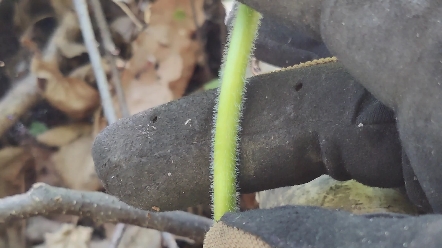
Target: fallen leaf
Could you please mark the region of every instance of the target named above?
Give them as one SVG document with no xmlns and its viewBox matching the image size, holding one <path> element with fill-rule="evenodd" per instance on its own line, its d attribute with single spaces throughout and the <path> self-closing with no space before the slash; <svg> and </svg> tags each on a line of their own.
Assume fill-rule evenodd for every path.
<svg viewBox="0 0 442 248">
<path fill-rule="evenodd" d="M 97 108 L 100 103 L 100 97 L 98 91 L 81 79 L 73 77 L 64 77 L 60 71 L 56 62 L 57 61 L 44 61 L 41 56 L 35 55 L 31 64 L 31 71 L 36 77 L 43 96 L 52 106 L 64 112 L 69 116 L 76 119 L 81 119 L 91 114 L 94 109 Z"/>
<path fill-rule="evenodd" d="M 37 141 L 48 146 L 53 147 L 60 147 L 69 143 L 73 141 L 81 136 L 86 135 L 91 133 L 92 127 L 90 124 L 82 123 L 75 123 L 66 125 L 53 128 L 44 132 L 40 134 L 36 137 Z"/>
<path fill-rule="evenodd" d="M 54 233 L 47 233 L 45 236 L 45 247 L 48 248 L 89 248 L 90 241 L 92 234 L 93 229 L 89 227 L 76 226 L 69 224 L 64 224 L 60 230 Z"/>
<path fill-rule="evenodd" d="M 96 174 L 91 152 L 93 140 L 91 133 L 89 133 L 60 148 L 58 152 L 54 153 L 49 160 L 54 164 L 54 167 L 62 179 L 66 187 L 77 190 L 95 191 L 101 189 L 102 185 Z"/>
<path fill-rule="evenodd" d="M 32 160 L 31 153 L 27 150 L 21 147 L 7 147 L 0 150 L 0 197 L 3 197 L 24 192 L 24 179 L 23 170 Z"/>
<path fill-rule="evenodd" d="M 58 231 L 63 225 L 63 223 L 56 221 L 50 220 L 44 217 L 38 216 L 37 217 L 33 217 L 28 219 L 26 230 L 26 238 L 33 243 L 42 242 L 44 241 L 46 232 L 47 233 L 52 233 Z"/>
<path fill-rule="evenodd" d="M 52 150 L 45 147 L 35 145 L 30 146 L 30 150 L 34 159 L 36 176 L 36 182 L 42 182 L 54 186 L 59 187 L 63 187 L 65 186 L 62 179 L 50 158 L 50 157 L 56 152 Z"/>
<path fill-rule="evenodd" d="M 159 0 L 148 5 L 146 9 L 149 13 L 149 25 L 146 29 L 139 33 L 137 37 L 132 43 L 133 56 L 126 64 L 121 75 L 122 86 L 129 111 L 132 115 L 182 97 L 193 74 L 199 55 L 200 43 L 195 39 L 196 25 L 201 26 L 205 19 L 203 7 L 204 0 L 193 0 L 195 5 L 196 13 L 192 12 L 191 0 Z M 101 110 L 97 110 L 94 119 L 94 136 L 100 132 L 107 124 Z M 122 117 L 116 96 L 114 94 L 113 101 L 117 116 Z M 179 11 L 180 19 L 175 15 Z M 193 14 L 197 15 L 195 22 Z"/>
<path fill-rule="evenodd" d="M 0 150 L 0 198 L 17 194 L 24 193 L 26 184 L 25 179 L 26 166 L 32 166 L 33 159 L 30 152 L 22 147 L 7 147 Z M 19 247 L 17 248 L 25 247 L 24 228 L 24 221 L 18 221 L 2 227 L 0 230 L 0 241 L 4 247 Z"/>
<path fill-rule="evenodd" d="M 100 97 L 98 91 L 85 81 L 87 76 L 92 73 L 91 67 L 85 66 L 76 69 L 66 76 L 60 71 L 59 64 L 60 52 L 62 49 L 58 45 L 60 37 L 64 37 L 69 35 L 69 29 L 65 30 L 63 25 L 59 25 L 55 33 L 49 41 L 46 48 L 43 52 L 38 48 L 37 44 L 28 37 L 22 38 L 21 42 L 23 46 L 27 48 L 34 54 L 31 60 L 30 70 L 32 74 L 36 76 L 38 85 L 41 91 L 42 96 L 54 107 L 64 112 L 69 116 L 75 119 L 82 119 L 93 113 L 93 110 L 99 106 L 100 102 Z M 68 47 L 64 49 L 70 50 Z M 77 44 L 74 41 L 73 45 Z"/>
<path fill-rule="evenodd" d="M 196 30 L 196 25 L 193 18 L 193 14 L 190 0 L 177 1 L 169 0 L 159 0 L 149 5 L 150 17 L 150 22 L 149 26 L 145 31 L 140 33 L 136 40 L 133 43 L 133 56 L 128 63 L 128 65 L 122 76 L 123 85 L 130 113 L 134 114 L 139 112 L 179 98 L 183 95 L 194 69 L 197 58 L 197 54 L 199 47 L 199 43 L 191 38 Z M 205 18 L 203 10 L 203 1 L 197 0 L 195 3 L 198 25 L 202 24 Z M 173 15 L 177 11 L 181 11 L 185 17 L 178 19 Z M 149 95 L 144 97 L 143 101 L 140 95 L 144 93 Z"/>
</svg>

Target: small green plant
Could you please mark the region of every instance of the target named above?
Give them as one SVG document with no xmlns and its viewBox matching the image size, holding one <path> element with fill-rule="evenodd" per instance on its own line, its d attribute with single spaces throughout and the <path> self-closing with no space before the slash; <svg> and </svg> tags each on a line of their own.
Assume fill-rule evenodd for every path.
<svg viewBox="0 0 442 248">
<path fill-rule="evenodd" d="M 245 89 L 245 74 L 256 36 L 261 16 L 258 12 L 243 4 L 239 4 L 237 9 L 236 16 L 229 34 L 227 51 L 224 55 L 223 67 L 220 73 L 221 84 L 219 88 L 217 102 L 215 109 L 214 122 L 214 139 L 212 143 L 212 188 L 213 192 L 212 197 L 214 219 L 217 221 L 227 212 L 237 211 L 237 199 L 236 195 L 237 183 L 236 179 L 237 175 L 236 161 L 237 162 L 238 131 L 240 128 L 240 120 L 242 112 L 243 96 Z"/>
<path fill-rule="evenodd" d="M 33 121 L 35 122 L 32 122 L 29 128 L 29 133 L 34 136 L 36 136 L 42 133 L 43 133 L 48 130 L 47 126 L 43 123 L 38 121 Z"/>
<path fill-rule="evenodd" d="M 174 17 L 175 19 L 180 21 L 185 19 L 186 17 L 186 12 L 183 10 L 179 9 L 174 12 Z"/>
</svg>

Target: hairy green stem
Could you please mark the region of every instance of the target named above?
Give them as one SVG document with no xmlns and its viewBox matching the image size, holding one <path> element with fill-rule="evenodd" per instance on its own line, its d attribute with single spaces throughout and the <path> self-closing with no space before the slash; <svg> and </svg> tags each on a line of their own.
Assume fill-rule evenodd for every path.
<svg viewBox="0 0 442 248">
<path fill-rule="evenodd" d="M 221 74 L 221 85 L 219 91 L 218 103 L 215 118 L 215 127 L 213 149 L 212 171 L 213 183 L 213 195 L 212 195 L 214 215 L 214 219 L 218 220 L 227 212 L 231 212 L 236 210 L 236 169 L 238 130 L 240 127 L 240 121 L 243 99 L 243 95 L 245 88 L 245 74 L 258 28 L 261 15 L 256 11 L 245 5 L 239 4 L 237 10 L 236 17 L 230 35 L 230 42 L 225 59 L 225 64 Z"/>
</svg>

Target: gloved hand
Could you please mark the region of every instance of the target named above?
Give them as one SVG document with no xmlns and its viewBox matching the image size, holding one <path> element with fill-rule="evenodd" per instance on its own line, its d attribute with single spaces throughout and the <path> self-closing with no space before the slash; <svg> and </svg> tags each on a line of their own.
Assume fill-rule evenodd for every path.
<svg viewBox="0 0 442 248">
<path fill-rule="evenodd" d="M 412 248 L 437 248 L 442 246 L 442 238 L 440 234 L 442 230 L 442 216 L 429 215 L 416 217 L 398 214 L 366 214 L 361 216 L 353 215 L 347 212 L 328 210 L 318 207 L 294 206 L 286 206 L 270 209 L 254 210 L 241 213 L 228 213 L 221 218 L 220 222 L 215 223 L 206 236 L 204 243 L 204 248 L 229 248 L 233 247 L 250 248 L 268 248 L 272 247 L 289 248 L 303 247 L 326 248 L 338 247 L 343 248 L 369 248 L 373 247 L 380 248 L 401 248 L 405 247 Z"/>
<path fill-rule="evenodd" d="M 264 19 L 271 18 L 326 45 L 339 62 L 261 75 L 250 79 L 241 134 L 239 174 L 240 191 L 244 193 L 304 183 L 325 173 L 343 181 L 352 178 L 371 186 L 396 187 L 406 184 L 407 193 L 416 205 L 440 213 L 442 209 L 442 173 L 439 168 L 442 161 L 442 109 L 438 106 L 442 95 L 442 56 L 440 52 L 442 4 L 435 0 L 411 1 L 289 0 L 270 1 L 264 0 L 240 0 L 264 14 Z M 119 121 L 105 129 L 97 138 L 92 151 L 98 174 L 109 193 L 116 195 L 122 200 L 145 210 L 157 205 L 162 210 L 180 209 L 193 204 L 209 202 L 209 163 L 212 121 L 215 92 L 209 91 L 179 100 Z M 437 234 L 440 216 L 396 218 L 381 220 L 373 220 L 307 207 L 292 207 L 287 210 L 278 209 L 253 211 L 239 215 L 227 214 L 219 225 L 234 226 L 258 239 L 270 238 L 269 247 L 293 247 L 304 245 L 323 247 L 371 246 L 367 241 L 378 242 L 376 247 L 440 247 L 442 242 Z M 274 219 L 285 229 L 284 233 L 271 229 L 266 233 L 257 233 L 250 229 L 259 221 L 264 226 Z M 313 240 L 305 235 L 290 235 L 296 225 L 300 231 L 317 234 Z M 328 244 L 316 243 L 321 234 L 331 238 Z M 282 63 L 275 55 L 260 59 Z M 221 235 L 220 230 L 212 229 L 209 234 Z M 347 234 L 355 229 L 361 232 Z"/>
<path fill-rule="evenodd" d="M 242 124 L 239 159 L 239 187 L 241 192 L 247 193 L 286 186 L 305 183 L 327 173 L 338 180 L 354 179 L 369 185 L 381 187 L 398 187 L 403 185 L 400 144 L 393 112 L 378 101 L 348 74 L 339 62 L 330 61 L 324 64 L 260 75 L 251 78 L 248 86 Z M 155 205 L 163 211 L 180 209 L 200 203 L 208 204 L 210 200 L 210 149 L 213 111 L 217 93 L 214 90 L 189 96 L 116 122 L 97 136 L 93 148 L 93 156 L 97 172 L 108 192 L 117 196 L 122 200 L 139 208 L 150 209 Z"/>
<path fill-rule="evenodd" d="M 254 55 L 257 59 L 279 67 L 286 67 L 321 58 L 330 57 L 332 56 L 325 45 L 322 41 L 315 40 L 304 33 L 290 28 L 278 19 L 267 17 L 263 17 L 258 31 L 258 35 L 255 41 L 255 46 Z M 227 26 L 231 27 L 235 11 L 231 11 L 227 19 Z M 236 9 L 238 3 L 234 2 L 233 9 Z"/>
<path fill-rule="evenodd" d="M 329 48 L 334 50 L 340 60 L 351 74 L 360 77 L 359 81 L 388 106 L 395 110 L 399 123 L 402 144 L 405 148 L 400 166 L 403 171 L 398 174 L 387 174 L 393 178 L 403 177 L 409 195 L 415 204 L 429 210 L 425 200 L 429 199 L 435 211 L 438 212 L 440 187 L 437 181 L 442 176 L 438 166 L 442 156 L 438 149 L 442 135 L 436 124 L 441 120 L 441 112 L 436 105 L 441 90 L 438 84 L 440 70 L 434 70 L 435 66 L 440 66 L 438 53 L 429 53 L 437 50 L 435 41 L 439 34 L 431 31 L 441 27 L 438 22 L 430 22 L 431 13 L 441 11 L 438 1 L 427 2 L 428 6 L 400 4 L 393 1 L 389 12 L 383 9 L 381 2 L 359 3 L 350 3 L 341 6 L 341 1 L 332 6 L 332 1 L 279 1 L 269 4 L 265 1 L 248 0 L 244 2 L 256 8 L 264 14 L 264 24 L 267 17 L 275 18 L 289 27 L 305 31 L 320 40 L 320 24 L 323 23 L 322 31 Z M 196 104 L 195 108 L 206 108 L 202 118 L 200 111 L 192 109 L 195 113 L 191 115 L 197 123 L 204 122 L 204 129 L 194 130 L 200 134 L 198 141 L 204 141 L 206 149 L 199 149 L 192 154 L 198 158 L 183 160 L 188 151 L 181 154 L 172 139 L 160 139 L 170 151 L 178 154 L 173 160 L 181 165 L 173 167 L 185 178 L 182 173 L 187 172 L 189 164 L 198 162 L 200 167 L 209 163 L 209 132 L 211 125 L 210 117 L 214 95 L 208 91 L 209 100 L 202 101 L 206 96 L 199 100 L 188 99 Z M 106 148 L 116 147 L 117 155 L 125 143 L 108 144 L 106 140 L 118 134 L 119 130 L 106 130 L 97 140 L 94 150 L 97 168 L 105 183 L 112 185 L 111 180 L 107 180 L 107 171 L 126 160 L 125 155 L 132 156 L 130 152 L 117 157 L 114 153 L 111 161 L 107 154 L 112 151 L 99 148 L 101 144 Z M 361 168 L 357 175 L 337 176 L 331 168 L 326 171 L 334 177 L 341 180 L 353 178 L 372 186 L 398 186 L 397 179 L 392 179 L 380 184 L 384 174 L 365 166 L 354 163 L 354 158 L 342 163 Z M 141 158 L 136 157 L 129 160 L 133 165 L 134 172 L 124 172 L 139 176 L 138 171 L 150 170 L 149 165 L 165 166 L 172 161 L 155 160 L 155 156 L 146 158 L 147 154 L 158 154 L 157 150 L 165 149 L 161 146 L 151 147 L 143 140 L 143 152 Z M 271 184 L 275 177 L 268 176 L 256 181 L 262 189 L 302 183 L 316 177 L 318 173 L 301 173 L 301 167 L 312 168 L 309 163 L 298 161 L 299 165 L 294 173 L 300 177 Z M 306 119 L 299 121 L 310 124 L 308 115 L 330 112 L 331 107 L 321 101 L 322 92 L 334 92 L 322 85 L 312 90 L 312 99 L 318 102 L 308 103 L 308 108 L 298 110 L 293 113 L 307 115 Z M 196 192 L 208 202 L 209 197 L 204 193 L 208 187 L 209 180 L 205 178 L 201 184 L 196 182 L 198 190 L 187 189 L 185 193 L 177 195 L 176 204 L 168 203 L 166 199 L 161 204 L 173 208 L 185 203 L 180 200 Z M 155 185 L 158 177 L 154 171 L 147 175 L 156 175 L 150 180 L 141 178 L 137 185 L 143 185 L 148 188 L 151 184 Z M 139 201 L 138 195 L 126 194 L 122 181 L 115 190 L 121 193 L 123 199 L 133 197 L 135 201 Z M 430 14 L 422 15 L 420 22 L 408 21 L 410 15 L 418 13 L 417 9 Z M 195 168 L 189 172 L 205 177 L 209 173 L 207 168 Z M 371 184 L 364 176 L 375 172 L 379 177 L 376 184 Z M 173 125 L 155 132 L 155 134 L 163 132 L 168 135 L 174 129 L 177 136 L 181 136 Z M 348 108 L 358 109 L 357 104 L 345 100 L 344 96 L 331 105 L 341 101 L 345 102 Z M 258 106 L 249 96 L 246 110 Z M 270 132 L 279 125 L 269 122 L 264 128 Z M 156 186 L 152 194 L 172 191 Z M 159 111 L 171 111 L 174 117 L 174 103 Z M 151 203 L 135 204 L 141 206 L 148 207 L 158 199 L 153 198 Z M 394 163 L 390 162 L 386 167 L 397 168 L 398 159 Z M 272 82 L 284 80 L 273 74 Z M 419 40 L 420 32 L 428 37 L 424 41 Z M 396 157 L 398 153 L 391 153 L 381 158 Z M 252 191 L 259 188 L 242 187 L 244 191 Z M 319 129 L 326 130 L 329 123 L 323 123 Z M 292 138 L 296 144 L 303 143 L 302 139 Z M 176 191 L 181 188 L 180 184 L 174 183 Z M 287 160 L 280 159 L 281 164 L 288 165 Z M 334 19 L 345 18 L 346 22 L 339 22 Z M 420 58 L 419 62 L 411 63 L 413 58 Z M 261 153 L 250 153 L 248 157 L 256 156 Z M 348 10 L 349 6 L 353 6 L 358 11 Z M 284 102 L 280 101 L 278 108 L 284 107 Z M 193 150 L 193 144 L 183 144 Z M 139 115 L 131 119 L 149 117 Z M 403 15 L 388 14 L 398 11 Z M 268 33 L 266 37 L 279 37 Z M 120 171 L 112 169 L 114 176 Z M 358 157 L 359 153 L 354 153 L 351 157 Z M 272 150 L 271 154 L 283 153 Z M 407 23 L 407 27 L 403 28 L 401 23 Z M 244 131 L 249 130 L 245 122 Z M 334 16 L 327 15 L 333 10 Z M 365 30 L 367 34 L 361 34 L 361 30 Z M 415 87 L 415 82 L 419 82 L 419 87 Z M 116 129 L 118 124 L 108 129 Z M 284 85 L 279 88 L 283 93 Z M 295 103 L 299 106 L 307 103 Z M 155 113 L 157 110 L 152 110 L 149 114 Z M 240 185 L 249 185 L 241 181 Z M 261 36 L 266 36 L 265 29 Z M 410 30 L 416 31 L 411 36 Z M 254 173 L 261 171 L 254 168 Z M 298 128 L 294 122 L 294 130 Z M 101 167 L 105 164 L 106 171 Z M 239 146 L 246 146 L 245 142 Z M 247 177 L 240 175 L 240 179 Z M 245 166 L 243 161 L 240 166 Z M 421 189 L 422 184 L 425 194 Z M 141 166 L 142 160 L 146 160 Z M 395 36 L 389 35 L 394 32 Z"/>
<path fill-rule="evenodd" d="M 435 213 L 442 212 L 442 136 L 442 109 L 440 105 L 442 94 L 442 54 L 439 49 L 442 38 L 442 2 L 437 0 L 419 1 L 406 1 L 382 0 L 366 1 L 338 0 L 281 0 L 277 1 L 255 0 L 239 0 L 260 12 L 266 17 L 277 19 L 293 30 L 302 31 L 319 41 L 323 41 L 332 54 L 337 56 L 347 70 L 371 93 L 383 103 L 394 110 L 397 120 L 400 137 L 404 152 L 403 170 L 407 193 L 416 205 L 424 205 L 427 199 Z"/>
</svg>

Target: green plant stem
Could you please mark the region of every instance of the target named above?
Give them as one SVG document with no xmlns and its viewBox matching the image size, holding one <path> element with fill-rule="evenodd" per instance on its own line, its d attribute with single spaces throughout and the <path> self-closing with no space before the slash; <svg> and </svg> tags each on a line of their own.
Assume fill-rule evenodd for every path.
<svg viewBox="0 0 442 248">
<path fill-rule="evenodd" d="M 245 83 L 245 74 L 258 28 L 261 15 L 259 13 L 245 5 L 239 4 L 237 10 L 236 18 L 230 36 L 230 42 L 225 60 L 225 66 L 222 71 L 221 76 L 221 83 L 218 100 L 218 104 L 215 123 L 215 131 L 213 149 L 212 173 L 213 179 L 213 197 L 214 219 L 218 220 L 227 212 L 236 211 L 236 174 L 237 138 L 240 121 Z"/>
</svg>

